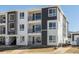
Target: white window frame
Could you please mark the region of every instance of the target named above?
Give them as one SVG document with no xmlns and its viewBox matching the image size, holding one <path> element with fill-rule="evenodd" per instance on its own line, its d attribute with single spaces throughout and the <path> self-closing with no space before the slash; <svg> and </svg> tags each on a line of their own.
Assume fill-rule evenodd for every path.
<svg viewBox="0 0 79 59">
<path fill-rule="evenodd" d="M 56 43 L 56 35 L 48 35 L 50 36 L 48 37 L 52 36 L 52 40 L 50 42 L 50 37 L 49 39 L 49 43 L 53 43 L 51 42 L 55 43 Z M 53 38 L 53 37 L 55 37 L 54 41 Z"/>
<path fill-rule="evenodd" d="M 19 14 L 20 18 L 20 19 L 24 19 L 25 17 L 25 13 L 24 12 L 20 12 L 20 16 Z M 24 17 L 21 17 L 21 13 L 24 13 Z"/>
<path fill-rule="evenodd" d="M 20 27 L 20 31 L 24 31 L 25 25 L 23 29 L 21 29 L 22 27 L 21 26 L 25 24 L 20 24 L 19 27 L 20 25 L 19 29 Z"/>
<path fill-rule="evenodd" d="M 55 8 L 49 8 L 48 11 L 48 17 L 53 17 L 54 16 L 53 13 L 53 9 L 55 9 L 56 11 L 56 15 L 57 17 L 57 9 Z M 50 14 L 49 15 L 49 10 L 52 9 L 52 13 Z"/>
<path fill-rule="evenodd" d="M 9 23 L 9 28 L 12 30 L 13 30 L 15 29 L 15 25 L 14 26 L 14 28 L 11 28 L 10 26 L 11 24 L 15 24 L 14 22 L 10 22 L 12 23 Z"/>
<path fill-rule="evenodd" d="M 57 23 L 55 22 L 49 22 L 48 27 L 48 29 L 52 29 L 56 29 L 57 25 Z M 53 27 L 53 26 L 50 28 L 49 24 L 51 23 L 55 23 L 56 27 Z"/>
<path fill-rule="evenodd" d="M 10 16 L 13 15 L 15 16 L 15 14 L 9 14 L 9 21 L 14 21 L 10 19 Z M 14 20 L 15 20 L 15 19 L 14 18 Z"/>
</svg>

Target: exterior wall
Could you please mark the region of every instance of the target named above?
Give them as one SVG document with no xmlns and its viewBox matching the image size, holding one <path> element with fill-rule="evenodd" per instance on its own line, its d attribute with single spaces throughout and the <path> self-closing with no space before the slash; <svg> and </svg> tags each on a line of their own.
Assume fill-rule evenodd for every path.
<svg viewBox="0 0 79 59">
<path fill-rule="evenodd" d="M 58 44 L 63 43 L 63 29 L 62 31 L 63 25 L 63 18 L 62 13 L 60 13 L 59 9 L 58 11 Z"/>
<path fill-rule="evenodd" d="M 11 35 L 17 34 L 17 18 L 18 20 L 17 16 L 17 12 L 15 11 L 10 11 L 12 12 L 7 12 L 7 28 L 8 32 L 7 30 L 8 34 L 12 34 Z M 11 22 L 14 22 L 14 30 L 11 30 L 10 25 Z M 14 21 L 11 21 L 10 19 L 10 15 L 12 15 L 12 13 L 15 17 Z M 11 33 L 12 32 L 14 33 Z"/>
<path fill-rule="evenodd" d="M 28 31 L 27 33 L 28 27 L 28 17 L 27 12 L 23 11 L 18 11 L 18 24 L 17 22 L 18 28 L 18 33 L 17 31 L 18 34 L 17 45 L 27 45 L 28 43 L 28 38 L 27 40 L 28 34 L 27 36 Z M 24 12 L 24 19 L 20 19 L 20 12 Z M 20 25 L 23 24 L 24 24 L 24 31 L 20 31 Z M 24 36 L 25 37 L 25 41 L 23 42 L 21 42 L 21 38 L 19 37 Z"/>
<path fill-rule="evenodd" d="M 55 32 L 52 30 L 48 31 L 47 27 L 48 29 L 48 25 L 49 21 L 52 21 L 57 20 L 57 16 L 53 17 L 48 17 L 48 9 L 51 8 L 57 8 L 55 7 L 50 7 L 46 8 L 42 8 L 42 44 L 47 45 L 52 45 L 54 43 L 50 43 L 47 41 L 49 41 L 48 37 L 49 38 L 48 36 L 52 34 L 49 32 L 53 32 L 51 33 Z M 56 35 L 56 34 L 55 33 L 55 35 Z"/>
<path fill-rule="evenodd" d="M 63 25 L 64 22 L 66 24 L 66 28 L 67 26 L 67 22 L 63 20 L 63 15 L 58 9 L 58 7 L 48 7 L 46 8 L 42 8 L 41 10 L 42 14 L 42 18 L 38 21 L 34 20 L 30 21 L 28 21 L 28 12 L 26 11 L 22 11 L 8 12 L 6 14 L 6 26 L 5 24 L 6 28 L 6 35 L 2 35 L 6 37 L 5 41 L 6 45 L 9 45 L 10 41 L 9 37 L 12 36 L 16 36 L 16 45 L 28 45 L 29 44 L 29 38 L 27 37 L 32 36 L 30 37 L 36 36 L 34 37 L 40 36 L 42 41 L 42 45 L 49 45 L 47 46 L 53 45 L 57 45 L 61 43 L 65 43 L 67 38 L 67 28 L 66 29 L 66 37 L 63 36 L 64 31 L 63 30 L 64 26 L 63 28 L 64 23 Z M 9 23 L 8 25 L 9 21 L 8 22 L 9 17 L 9 14 L 11 13 L 15 13 L 16 14 L 15 29 L 16 34 L 10 35 L 8 34 L 9 26 L 8 28 Z M 40 33 L 34 33 L 36 32 L 32 33 L 28 33 L 28 27 L 29 29 L 28 24 L 34 25 L 35 24 L 39 24 L 37 23 L 41 24 L 42 28 Z M 51 8 L 56 8 L 57 10 L 57 16 L 53 17 L 48 17 L 48 9 Z M 49 22 L 55 22 L 56 24 L 56 29 L 49 29 Z M 56 36 L 56 42 L 51 42 L 50 44 L 49 39 L 49 35 L 50 35 L 54 36 L 52 35 Z M 20 19 L 20 12 L 24 12 L 24 19 Z M 24 24 L 24 31 L 20 31 L 20 25 L 23 24 Z M 21 36 L 24 36 L 25 38 L 23 42 L 21 42 Z M 38 45 L 37 42 L 36 45 Z M 31 41 L 33 40 L 30 40 L 30 42 Z M 34 38 L 30 38 L 32 39 Z"/>
<path fill-rule="evenodd" d="M 41 13 L 41 10 L 30 11 L 28 12 L 28 16 L 31 15 L 30 19 L 28 18 L 28 31 L 29 33 L 28 33 L 28 44 L 29 46 L 38 46 L 38 45 L 42 45 L 42 39 L 41 39 L 41 31 L 40 32 L 37 32 L 35 31 L 35 26 L 38 25 L 42 26 L 42 22 L 41 21 L 42 21 L 42 18 L 39 19 L 34 18 L 36 13 Z M 38 37 L 40 37 L 40 39 L 39 40 L 41 40 L 41 44 L 40 44 L 37 42 L 38 41 Z M 33 17 L 33 18 L 32 18 Z M 34 27 L 33 27 L 34 26 Z M 30 31 L 30 32 L 29 31 Z"/>
<path fill-rule="evenodd" d="M 49 20 L 47 23 L 47 28 L 48 26 L 47 31 L 47 45 L 57 45 L 57 44 L 58 40 L 57 42 L 58 36 L 58 30 L 57 32 L 58 28 L 57 20 Z M 49 22 L 55 22 L 56 24 L 56 29 L 49 29 Z M 49 39 L 49 35 L 56 36 L 56 42 L 51 42 L 50 44 Z"/>
<path fill-rule="evenodd" d="M 58 44 L 63 43 L 61 44 L 66 44 L 67 39 L 68 41 L 67 35 L 68 37 L 67 33 L 68 35 L 68 23 L 66 19 L 63 18 L 65 17 L 60 11 L 59 9 L 58 12 Z M 65 31 L 64 32 L 64 30 L 65 30 Z"/>
</svg>

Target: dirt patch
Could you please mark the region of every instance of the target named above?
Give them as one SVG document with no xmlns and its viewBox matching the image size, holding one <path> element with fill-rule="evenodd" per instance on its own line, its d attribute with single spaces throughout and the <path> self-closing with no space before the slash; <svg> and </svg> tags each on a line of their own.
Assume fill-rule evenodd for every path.
<svg viewBox="0 0 79 59">
<path fill-rule="evenodd" d="M 70 49 L 65 52 L 67 53 L 79 53 L 79 47 L 71 47 Z"/>
<path fill-rule="evenodd" d="M 8 50 L 0 52 L 0 54 L 23 54 L 36 53 L 51 53 L 57 49 L 51 48 L 40 48 L 38 49 L 27 49 L 15 50 Z"/>
</svg>

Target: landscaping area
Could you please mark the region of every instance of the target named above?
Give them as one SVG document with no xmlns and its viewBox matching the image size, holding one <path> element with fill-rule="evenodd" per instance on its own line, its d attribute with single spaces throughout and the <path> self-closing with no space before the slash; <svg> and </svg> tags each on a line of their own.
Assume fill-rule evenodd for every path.
<svg viewBox="0 0 79 59">
<path fill-rule="evenodd" d="M 49 53 L 47 54 L 51 53 L 57 49 L 54 48 L 40 48 L 36 49 L 22 49 L 10 50 L 0 51 L 0 54 L 28 54 L 41 53 L 47 53 L 45 54 Z"/>
<path fill-rule="evenodd" d="M 0 54 L 75 54 L 79 53 L 79 47 L 73 47 L 69 46 L 67 47 L 58 47 L 56 50 L 54 47 L 46 48 L 41 48 L 29 49 L 19 49 L 7 50 L 0 51 Z"/>
<path fill-rule="evenodd" d="M 72 47 L 65 52 L 66 53 L 77 54 L 79 54 L 79 47 Z"/>
</svg>

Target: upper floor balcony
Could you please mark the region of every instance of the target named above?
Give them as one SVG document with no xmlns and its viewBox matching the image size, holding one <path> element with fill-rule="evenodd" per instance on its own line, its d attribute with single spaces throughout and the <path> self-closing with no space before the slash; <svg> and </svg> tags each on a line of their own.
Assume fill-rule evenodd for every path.
<svg viewBox="0 0 79 59">
<path fill-rule="evenodd" d="M 0 15 L 0 24 L 2 24 L 6 23 L 6 19 L 5 15 Z"/>
<path fill-rule="evenodd" d="M 39 24 L 37 25 L 29 25 L 28 32 L 29 33 L 41 33 L 41 25 Z"/>
<path fill-rule="evenodd" d="M 5 26 L 0 26 L 0 34 L 6 34 L 6 30 Z"/>
<path fill-rule="evenodd" d="M 37 21 L 42 19 L 42 16 L 41 11 L 32 11 L 28 13 L 28 21 Z"/>
</svg>

